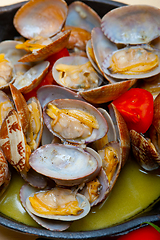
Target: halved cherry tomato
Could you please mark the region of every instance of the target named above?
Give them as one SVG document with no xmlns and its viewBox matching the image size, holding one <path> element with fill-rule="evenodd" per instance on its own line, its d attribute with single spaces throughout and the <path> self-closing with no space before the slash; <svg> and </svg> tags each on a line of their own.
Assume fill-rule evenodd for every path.
<svg viewBox="0 0 160 240">
<path fill-rule="evenodd" d="M 146 90 L 138 88 L 132 88 L 113 101 L 113 103 L 117 108 L 125 120 L 129 130 L 132 129 L 140 133 L 145 133 L 151 125 L 153 117 L 153 97 L 151 93 Z"/>
<path fill-rule="evenodd" d="M 140 228 L 129 233 L 118 238 L 117 240 L 160 240 L 160 234 L 156 229 L 151 226 L 145 226 L 147 227 Z"/>
<path fill-rule="evenodd" d="M 60 58 L 65 56 L 69 56 L 69 52 L 68 52 L 67 48 L 63 48 L 63 49 L 56 53 L 50 56 L 45 60 L 50 62 L 50 64 L 48 70 L 48 72 L 44 78 L 38 86 L 28 93 L 24 94 L 24 96 L 26 100 L 26 102 L 29 98 L 33 97 L 36 97 L 37 95 L 37 91 L 41 86 L 48 85 L 56 84 L 55 80 L 53 79 L 52 72 L 52 68 L 55 62 Z"/>
</svg>

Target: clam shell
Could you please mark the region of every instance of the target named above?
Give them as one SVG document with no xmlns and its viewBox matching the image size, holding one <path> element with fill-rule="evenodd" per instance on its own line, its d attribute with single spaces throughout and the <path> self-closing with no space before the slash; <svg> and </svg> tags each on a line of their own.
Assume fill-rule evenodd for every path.
<svg viewBox="0 0 160 240">
<path fill-rule="evenodd" d="M 53 179 L 58 185 L 69 186 L 77 185 L 83 182 L 88 181 L 92 179 L 98 174 L 100 170 L 101 160 L 98 154 L 94 150 L 94 156 L 93 151 L 88 148 L 84 149 L 76 146 L 71 145 L 55 144 L 48 144 L 43 146 L 42 146 L 34 151 L 31 155 L 29 161 L 30 166 L 36 171 L 48 177 Z"/>
<path fill-rule="evenodd" d="M 63 231 L 70 227 L 71 222 L 67 222 L 54 220 L 45 219 L 41 217 L 39 217 L 35 215 L 29 211 L 26 205 L 26 200 L 30 194 L 37 192 L 37 189 L 30 186 L 31 185 L 26 184 L 22 186 L 20 190 L 20 199 L 23 206 L 30 216 L 41 226 L 51 231 Z"/>
<path fill-rule="evenodd" d="M 20 34 L 26 38 L 30 39 L 36 36 L 38 36 L 49 37 L 54 35 L 60 31 L 66 19 L 67 14 L 68 10 L 67 4 L 65 1 L 61 0 L 44 0 L 46 1 L 40 0 L 33 0 L 24 4 L 16 13 L 13 20 L 14 25 L 16 29 Z"/>
<path fill-rule="evenodd" d="M 17 111 L 21 122 L 22 128 L 25 134 L 28 130 L 29 124 L 29 112 L 27 104 L 25 99 L 21 92 L 12 84 L 9 84 L 13 100 Z"/>
<path fill-rule="evenodd" d="M 92 142 L 101 138 L 106 134 L 108 130 L 108 126 L 107 122 L 101 113 L 93 106 L 86 102 L 80 101 L 81 100 L 67 99 L 59 99 L 49 102 L 55 105 L 57 107 L 61 109 L 78 109 L 86 112 L 94 116 L 98 122 L 99 126 L 98 130 L 94 128 L 92 131 L 92 134 L 84 139 L 78 138 L 80 139 L 70 139 L 68 138 L 67 140 L 59 133 L 54 132 L 51 126 L 51 118 L 47 115 L 45 111 L 47 107 L 47 103 L 46 105 L 43 109 L 43 115 L 44 121 L 49 130 L 56 136 L 60 138 L 62 142 L 67 142 L 79 144 L 85 144 L 91 142 Z"/>
<path fill-rule="evenodd" d="M 81 214 L 75 215 L 67 215 L 61 216 L 63 215 L 44 214 L 40 214 L 35 211 L 31 205 L 29 199 L 29 197 L 34 195 L 34 193 L 33 192 L 26 200 L 26 205 L 27 209 L 35 215 L 41 217 L 49 219 L 59 220 L 66 221 L 72 221 L 80 219 L 84 217 L 89 213 L 90 209 L 90 205 L 88 201 L 85 196 L 82 195 L 78 193 L 76 194 L 76 198 L 78 201 L 78 203 L 79 207 L 83 209 L 83 212 Z M 63 189 L 60 191 L 70 191 L 72 190 L 65 189 L 63 190 Z M 46 191 L 41 191 L 42 195 L 44 193 L 45 195 Z M 58 199 L 57 200 L 58 202 Z"/>
<path fill-rule="evenodd" d="M 102 159 L 104 158 L 105 148 L 110 147 L 114 148 L 114 149 L 117 154 L 118 159 L 118 163 L 114 173 L 111 180 L 110 181 L 108 185 L 109 185 L 107 192 L 105 193 L 105 197 L 107 197 L 109 193 L 110 193 L 114 186 L 117 180 L 120 173 L 122 167 L 122 163 L 121 152 L 122 151 L 120 145 L 117 141 L 112 141 L 114 142 L 110 142 L 103 147 L 104 148 L 99 151 L 98 152 Z M 103 163 L 102 166 L 103 170 L 104 169 L 103 167 Z M 107 178 L 108 180 L 108 175 Z M 111 160 L 113 160 L 112 158 Z M 105 173 L 106 175 L 106 172 Z"/>
<path fill-rule="evenodd" d="M 156 67 L 149 71 L 143 73 L 133 74 L 113 73 L 109 69 L 110 65 L 110 61 L 112 57 L 112 56 L 116 51 L 113 51 L 115 52 L 113 52 L 105 58 L 102 64 L 102 68 L 104 73 L 105 74 L 111 77 L 123 80 L 124 79 L 131 79 L 135 78 L 139 79 L 148 78 L 153 76 L 159 74 L 160 70 L 160 64 Z M 151 50 L 156 53 L 159 59 L 160 59 L 160 52 L 153 49 Z M 127 47 L 122 49 L 123 50 L 128 50 L 130 48 L 136 49 L 138 47 L 136 46 L 132 47 Z M 145 48 L 148 49 L 148 48 L 147 44 L 146 46 L 140 46 L 145 49 Z M 121 48 L 120 50 L 116 50 L 118 51 L 121 51 Z"/>
<path fill-rule="evenodd" d="M 142 168 L 148 171 L 151 171 L 157 169 L 159 166 L 158 161 L 160 164 L 160 156 L 156 150 L 154 146 L 149 139 L 147 139 L 144 137 L 139 133 L 138 133 L 134 130 L 130 130 L 130 134 L 132 149 L 133 154 L 136 160 Z"/>
<path fill-rule="evenodd" d="M 57 33 L 54 37 L 51 38 L 52 42 L 52 43 L 49 44 L 38 50 L 34 51 L 34 52 L 23 55 L 19 60 L 19 62 L 35 62 L 44 60 L 51 55 L 56 53 L 63 49 L 65 47 L 66 47 L 70 34 L 70 30 L 68 30 L 61 32 Z"/>
<path fill-rule="evenodd" d="M 87 101 L 91 103 L 96 104 L 106 103 L 116 99 L 117 98 L 123 93 L 125 92 L 137 82 L 137 79 L 130 79 L 132 80 L 128 80 L 120 82 L 104 85 L 100 86 L 96 88 L 84 91 L 80 91 L 79 94 L 81 96 Z"/>
<path fill-rule="evenodd" d="M 41 142 L 41 140 L 43 129 L 43 119 L 42 110 L 39 100 L 35 97 L 30 98 L 27 102 L 27 106 L 33 102 L 36 103 L 37 108 L 39 112 L 39 115 L 40 127 L 39 131 L 35 140 L 35 145 L 33 149 L 31 150 L 33 151 L 37 148 L 38 148 Z M 27 136 L 29 137 L 30 134 L 29 131 L 32 131 L 32 126 L 29 127 L 31 128 L 28 128 L 28 132 L 26 134 L 26 140 L 28 140 Z M 36 124 L 34 122 L 30 122 L 31 125 L 34 124 L 32 125 Z"/>
<path fill-rule="evenodd" d="M 31 68 L 26 72 L 23 74 L 19 76 L 18 75 L 16 76 L 15 77 L 13 85 L 19 90 L 23 93 L 27 93 L 34 89 L 34 88 L 38 86 L 38 85 L 42 80 L 46 74 L 48 70 L 49 64 L 49 62 L 47 61 L 43 61 L 38 64 L 37 64 Z"/>
<path fill-rule="evenodd" d="M 92 75 L 90 76 L 88 76 L 87 81 L 83 83 L 83 82 L 80 81 L 71 85 L 73 86 L 68 86 L 64 84 L 63 83 L 60 79 L 61 74 L 62 72 L 57 70 L 56 68 L 58 64 L 65 64 L 71 66 L 75 66 L 82 65 L 90 61 L 89 60 L 89 59 L 85 57 L 79 56 L 70 56 L 66 57 L 63 57 L 57 60 L 54 65 L 52 69 L 52 73 L 53 77 L 58 84 L 65 87 L 75 91 L 81 91 L 85 90 L 92 89 L 100 85 L 102 85 L 101 84 L 103 80 L 100 75 L 93 70 L 95 75 L 94 79 L 97 80 L 97 83 L 90 83 L 90 87 L 85 87 L 88 85 L 88 81 L 89 81 Z M 77 78 L 81 80 L 84 77 L 81 75 L 82 71 L 73 72 L 76 73 L 77 73 L 76 78 L 77 80 Z M 87 67 L 83 74 L 85 78 L 85 73 L 89 74 L 90 73 Z M 72 75 L 70 76 L 69 76 L 71 80 L 70 79 L 71 84 L 72 82 L 74 83 L 74 74 L 73 75 L 73 81 L 72 80 Z M 80 86 L 84 84 L 86 86 L 82 87 L 84 86 Z"/>
<path fill-rule="evenodd" d="M 106 175 L 104 170 L 103 169 L 102 167 L 101 169 L 97 177 L 96 177 L 100 183 L 101 185 L 100 189 L 98 189 L 99 193 L 99 195 L 97 199 L 95 201 L 91 202 L 90 203 L 91 207 L 95 206 L 101 203 L 106 199 L 109 188 L 109 183 Z M 82 190 L 80 190 L 81 195 L 82 193 L 90 202 L 90 199 L 88 195 L 88 190 L 86 184 Z"/>
<path fill-rule="evenodd" d="M 130 44 L 137 44 L 148 43 L 159 36 L 160 36 L 160 11 L 158 8 L 150 6 L 144 5 L 131 5 L 129 6 L 125 6 L 112 10 L 105 15 L 103 16 L 101 26 L 102 30 L 107 37 L 108 38 L 115 43 Z"/>
<path fill-rule="evenodd" d="M 101 20 L 97 13 L 90 7 L 84 3 L 79 1 L 74 1 L 74 2 L 70 4 L 68 9 L 68 13 L 65 25 L 68 26 L 77 26 L 86 30 L 90 32 L 95 27 L 99 27 L 100 25 Z"/>
<path fill-rule="evenodd" d="M 23 131 L 20 120 L 18 114 L 14 108 L 13 110 L 11 110 L 3 122 L 0 131 L 0 145 L 6 157 L 6 158 L 15 169 L 20 172 L 23 170 L 24 170 L 26 161 L 26 153 L 25 140 Z"/>
</svg>

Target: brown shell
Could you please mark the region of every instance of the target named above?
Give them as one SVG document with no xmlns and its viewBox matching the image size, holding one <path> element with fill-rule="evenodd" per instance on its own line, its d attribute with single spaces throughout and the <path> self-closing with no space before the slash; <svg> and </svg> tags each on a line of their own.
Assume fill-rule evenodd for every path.
<svg viewBox="0 0 160 240">
<path fill-rule="evenodd" d="M 25 165 L 26 155 L 25 140 L 21 124 L 17 111 L 13 109 L 14 110 L 11 110 L 3 122 L 0 131 L 0 145 L 6 157 L 6 158 L 9 162 L 9 163 L 15 167 L 17 171 L 21 171 L 24 169 Z"/>
<path fill-rule="evenodd" d="M 32 62 L 41 61 L 45 59 L 51 55 L 56 53 L 63 49 L 65 47 L 66 47 L 70 34 L 71 31 L 70 30 L 66 30 L 66 31 L 61 32 L 56 35 L 53 39 L 53 42 L 51 44 L 47 45 L 41 49 L 37 50 L 36 53 L 29 53 L 25 55 L 19 59 L 19 62 Z"/>
<path fill-rule="evenodd" d="M 130 130 L 130 134 L 132 149 L 133 154 L 138 163 L 146 170 L 150 171 L 151 170 L 157 169 L 159 167 L 158 162 L 160 163 L 160 156 L 156 150 L 154 146 L 149 139 L 144 138 L 140 133 L 138 133 L 134 130 Z"/>
<path fill-rule="evenodd" d="M 158 133 L 160 133 L 160 94 L 158 94 L 154 101 L 154 110 L 153 119 L 152 123 Z"/>
<path fill-rule="evenodd" d="M 113 84 L 109 84 L 92 89 L 91 90 L 81 91 L 79 94 L 87 101 L 94 104 L 99 104 L 109 102 L 116 99 L 118 97 L 125 92 L 136 83 L 137 80 L 136 79 L 132 79 L 127 81 L 119 82 Z"/>
<path fill-rule="evenodd" d="M 31 0 L 33 1 L 29 1 L 22 6 L 15 14 L 13 22 L 16 29 L 21 35 L 29 39 L 39 35 L 39 36 L 48 37 L 55 35 L 56 33 L 60 31 L 66 19 L 67 14 L 68 10 L 67 4 L 65 1 L 61 0 L 53 0 L 55 1 L 49 0 Z"/>
<path fill-rule="evenodd" d="M 28 107 L 26 101 L 24 97 L 18 89 L 12 84 L 10 84 L 10 88 L 13 100 L 14 100 L 14 103 L 16 107 L 16 109 L 20 118 L 21 124 L 22 124 L 22 128 L 25 134 L 27 132 L 29 124 L 29 112 Z"/>
</svg>

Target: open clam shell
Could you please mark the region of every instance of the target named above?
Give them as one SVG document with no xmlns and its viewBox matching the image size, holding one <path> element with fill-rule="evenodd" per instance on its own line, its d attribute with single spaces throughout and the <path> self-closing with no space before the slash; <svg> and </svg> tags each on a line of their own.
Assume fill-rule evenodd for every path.
<svg viewBox="0 0 160 240">
<path fill-rule="evenodd" d="M 68 121 L 68 127 L 66 128 L 65 126 L 58 130 L 54 130 L 52 127 L 51 122 L 52 118 L 46 113 L 46 109 L 47 109 L 49 105 L 47 103 L 46 105 L 43 109 L 43 115 L 44 121 L 49 130 L 56 136 L 60 138 L 62 142 L 67 142 L 79 144 L 86 144 L 92 142 L 101 138 L 107 133 L 108 129 L 108 125 L 106 120 L 102 114 L 95 107 L 90 104 L 89 103 L 78 100 L 70 99 L 57 99 L 50 102 L 50 104 L 54 104 L 57 108 L 62 109 L 66 109 L 83 111 L 84 113 L 89 114 L 95 118 L 98 124 L 98 128 L 92 128 L 91 134 L 87 136 L 88 135 L 84 136 L 83 134 L 78 136 L 77 134 L 75 136 L 75 131 L 77 132 L 77 127 L 72 124 L 71 125 Z M 84 125 L 85 127 L 85 122 Z"/>
<path fill-rule="evenodd" d="M 13 85 L 19 90 L 23 93 L 27 93 L 34 89 L 34 88 L 38 86 L 38 85 L 42 80 L 46 74 L 48 70 L 49 64 L 49 62 L 47 61 L 42 61 L 31 68 L 26 72 L 24 74 L 15 76 Z"/>
<path fill-rule="evenodd" d="M 51 43 L 47 45 L 44 45 L 44 47 L 36 50 L 31 53 L 26 54 L 22 56 L 19 60 L 19 62 L 35 62 L 44 60 L 51 55 L 56 53 L 58 52 L 65 47 L 66 47 L 70 34 L 70 30 L 67 30 L 62 32 L 57 33 L 54 37 L 50 38 Z"/>
<path fill-rule="evenodd" d="M 71 222 L 62 221 L 54 220 L 45 219 L 41 217 L 39 217 L 35 215 L 29 211 L 26 205 L 26 200 L 28 197 L 29 196 L 34 193 L 37 192 L 37 189 L 30 186 L 31 185 L 26 184 L 22 186 L 20 190 L 20 199 L 21 201 L 23 206 L 30 216 L 41 226 L 51 231 L 63 231 L 70 227 Z"/>
<path fill-rule="evenodd" d="M 129 6 L 123 6 L 119 8 L 113 10 L 109 12 L 105 15 L 103 16 L 101 26 L 104 33 L 111 41 L 115 43 L 130 44 L 136 44 L 148 43 L 157 37 L 160 36 L 160 11 L 158 8 L 150 6 L 144 5 L 133 5 Z"/>
<path fill-rule="evenodd" d="M 160 164 L 160 156 L 150 139 L 145 138 L 144 136 L 134 130 L 130 130 L 130 134 L 132 150 L 134 156 L 136 160 L 142 168 L 148 171 L 151 171 L 157 169 L 159 166 L 158 161 Z"/>
<path fill-rule="evenodd" d="M 43 120 L 42 109 L 39 101 L 36 97 L 32 97 L 27 101 L 27 105 L 30 113 L 30 118 L 28 131 L 26 133 L 26 140 L 30 147 L 31 147 L 31 151 L 33 151 L 37 148 L 39 147 L 41 140 L 43 129 Z"/>
<path fill-rule="evenodd" d="M 59 197 L 66 198 L 64 197 L 70 194 L 70 195 L 74 195 L 75 197 L 78 201 L 78 205 L 81 210 L 82 208 L 82 212 L 80 214 L 72 215 L 65 215 L 49 214 L 51 213 L 46 214 L 42 214 L 35 211 L 30 202 L 29 198 L 32 197 L 33 197 L 34 193 L 29 196 L 26 200 L 26 205 L 27 209 L 35 215 L 41 217 L 49 219 L 52 219 L 66 221 L 72 221 L 80 219 L 84 217 L 89 213 L 90 209 L 90 205 L 88 201 L 85 196 L 78 193 L 76 195 L 70 191 L 72 190 L 60 188 L 55 188 L 57 189 L 49 190 L 48 191 L 49 194 L 49 191 L 53 191 L 53 193 L 54 194 L 54 190 L 58 191 L 60 193 L 54 195 L 53 196 L 53 198 L 54 202 L 56 197 L 56 203 L 59 199 Z M 47 190 L 46 191 L 42 191 L 35 194 L 39 194 L 42 196 L 46 194 Z M 51 197 L 52 197 L 52 195 L 50 196 Z"/>
<path fill-rule="evenodd" d="M 50 37 L 58 33 L 61 29 L 66 19 L 67 14 L 68 10 L 67 4 L 65 1 L 61 0 L 44 0 L 46 1 L 40 0 L 33 0 L 24 4 L 15 14 L 13 22 L 15 27 L 20 34 L 25 37 L 29 39 L 30 39 L 36 36 Z"/>
<path fill-rule="evenodd" d="M 35 150 L 31 155 L 29 161 L 30 166 L 36 171 L 52 179 L 59 185 L 68 186 L 72 186 L 80 184 L 80 183 L 88 181 L 92 179 L 99 173 L 101 165 L 101 160 L 98 154 L 94 151 L 87 148 L 83 149 L 83 148 L 72 145 L 54 144 L 48 144 L 43 146 L 42 146 Z"/>
<path fill-rule="evenodd" d="M 102 83 L 103 79 L 102 78 L 94 69 L 90 63 L 88 58 L 80 56 L 71 56 L 67 57 L 64 57 L 57 60 L 54 65 L 52 71 L 53 77 L 58 84 L 62 86 L 66 87 L 75 91 L 81 91 L 91 89 L 98 87 Z"/>
<path fill-rule="evenodd" d="M 113 54 L 123 51 L 126 51 L 127 53 L 131 50 L 135 51 L 138 50 L 137 53 L 138 53 L 139 50 L 137 49 L 141 49 L 146 51 L 150 51 L 150 53 L 153 53 L 157 55 L 158 59 L 160 59 L 160 52 L 153 49 L 152 49 L 146 45 L 142 46 L 143 45 L 139 46 L 127 47 L 113 52 L 105 58 L 102 64 L 102 69 L 105 74 L 114 78 L 121 79 L 121 80 L 126 79 L 131 79 L 135 78 L 139 79 L 152 77 L 153 76 L 159 74 L 160 70 L 160 65 L 158 62 L 158 66 L 156 66 L 152 68 L 147 71 L 142 71 L 144 70 L 137 72 L 139 71 L 132 72 L 128 70 L 128 72 L 113 72 L 115 71 L 111 69 L 112 59 Z M 141 58 L 137 55 L 137 57 L 135 63 L 135 67 L 138 62 L 138 58 Z M 143 60 L 145 64 L 145 60 L 147 63 L 147 56 L 146 59 Z M 134 57 L 132 60 L 134 64 Z M 131 59 L 127 60 L 131 62 Z M 125 60 L 125 55 L 124 58 Z"/>
</svg>

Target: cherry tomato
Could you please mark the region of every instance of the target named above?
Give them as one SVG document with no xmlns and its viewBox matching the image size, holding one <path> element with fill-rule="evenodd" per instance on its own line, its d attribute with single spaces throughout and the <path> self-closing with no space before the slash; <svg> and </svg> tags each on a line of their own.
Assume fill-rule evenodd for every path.
<svg viewBox="0 0 160 240">
<path fill-rule="evenodd" d="M 145 226 L 147 227 L 140 228 L 129 233 L 118 238 L 117 240 L 160 240 L 160 234 L 156 229 L 151 226 Z"/>
<path fill-rule="evenodd" d="M 132 129 L 140 133 L 144 133 L 147 131 L 151 124 L 153 119 L 153 104 L 154 106 L 153 98 L 152 94 L 146 90 L 138 88 L 132 88 L 113 101 L 113 103 L 117 108 L 125 120 L 129 130 Z"/>
<path fill-rule="evenodd" d="M 41 86 L 48 85 L 56 84 L 55 80 L 53 79 L 52 72 L 52 68 L 56 60 L 57 60 L 62 57 L 67 56 L 69 56 L 69 52 L 68 52 L 67 48 L 63 48 L 63 49 L 56 53 L 50 56 L 45 60 L 50 62 L 50 65 L 48 69 L 48 72 L 44 78 L 38 86 L 28 93 L 24 94 L 24 96 L 26 100 L 26 102 L 29 98 L 33 97 L 36 97 L 37 95 L 37 91 Z"/>
</svg>

